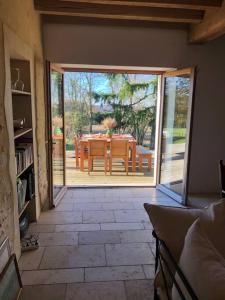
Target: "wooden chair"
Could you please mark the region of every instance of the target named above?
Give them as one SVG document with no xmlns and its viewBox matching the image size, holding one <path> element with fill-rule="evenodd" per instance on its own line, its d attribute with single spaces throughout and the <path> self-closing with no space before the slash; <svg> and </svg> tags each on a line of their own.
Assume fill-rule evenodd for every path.
<svg viewBox="0 0 225 300">
<path fill-rule="evenodd" d="M 93 162 L 94 158 L 97 158 L 104 159 L 104 165 L 105 175 L 107 174 L 107 170 L 108 166 L 107 161 L 107 140 L 94 139 L 90 139 L 89 141 L 88 139 L 88 173 L 90 176 L 90 172 L 93 168 Z"/>
<path fill-rule="evenodd" d="M 128 174 L 128 170 L 129 152 L 129 141 L 124 139 L 112 139 L 110 143 L 110 159 L 109 163 L 110 175 L 112 175 L 112 162 L 114 158 L 120 158 L 124 160 L 125 164 L 125 169 L 127 176 Z"/>
<path fill-rule="evenodd" d="M 75 135 L 74 138 L 74 144 L 75 156 L 76 164 L 76 168 L 80 168 L 79 167 L 80 163 L 79 165 L 80 151 L 80 145 L 79 143 L 80 139 L 79 137 Z M 87 160 L 88 158 L 88 148 L 86 148 L 84 152 L 84 159 Z"/>
<path fill-rule="evenodd" d="M 219 163 L 219 168 L 220 184 L 220 193 L 222 198 L 225 198 L 225 165 L 223 164 L 223 160 L 220 160 Z"/>
</svg>

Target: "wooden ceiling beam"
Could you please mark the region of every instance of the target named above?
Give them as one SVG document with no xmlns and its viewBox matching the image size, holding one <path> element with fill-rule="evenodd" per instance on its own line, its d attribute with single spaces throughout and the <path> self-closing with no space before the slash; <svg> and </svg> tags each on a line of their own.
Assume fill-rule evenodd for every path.
<svg viewBox="0 0 225 300">
<path fill-rule="evenodd" d="M 43 14 L 46 14 L 83 17 L 94 18 L 112 19 L 123 20 L 132 20 L 151 21 L 170 22 L 193 23 L 197 23 L 201 22 L 204 16 L 204 12 L 200 10 L 182 9 L 173 9 L 153 7 L 141 7 L 125 5 L 108 5 L 92 3 L 86 3 L 67 1 L 45 0 L 34 0 L 36 10 Z"/>
<path fill-rule="evenodd" d="M 225 34 L 225 2 L 224 0 L 222 7 L 214 12 L 214 11 L 210 12 L 210 11 L 206 14 L 204 19 L 201 23 L 197 25 L 191 26 L 190 33 L 190 42 L 193 43 L 200 43 L 207 42 L 214 39 L 219 37 Z"/>
<path fill-rule="evenodd" d="M 222 0 L 163 0 L 165 1 L 159 0 L 132 0 L 134 1 L 128 0 L 60 0 L 63 2 L 68 1 L 76 3 L 103 4 L 108 5 L 124 5 L 135 6 L 152 7 L 169 8 L 190 9 L 195 9 L 204 10 L 206 9 L 220 7 L 222 4 Z"/>
</svg>

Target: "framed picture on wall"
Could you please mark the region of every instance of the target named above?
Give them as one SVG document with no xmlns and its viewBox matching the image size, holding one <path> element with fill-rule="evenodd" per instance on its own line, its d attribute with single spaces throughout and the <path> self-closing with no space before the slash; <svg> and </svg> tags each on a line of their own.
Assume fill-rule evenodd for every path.
<svg viewBox="0 0 225 300">
<path fill-rule="evenodd" d="M 22 284 L 18 266 L 17 261 L 15 254 L 13 254 L 9 259 L 1 274 L 0 275 L 0 299 L 9 300 L 18 300 L 22 289 Z"/>
<path fill-rule="evenodd" d="M 11 254 L 9 240 L 10 239 L 6 238 L 5 239 L 3 242 L 0 246 L 0 274 L 1 274 L 9 259 Z"/>
</svg>

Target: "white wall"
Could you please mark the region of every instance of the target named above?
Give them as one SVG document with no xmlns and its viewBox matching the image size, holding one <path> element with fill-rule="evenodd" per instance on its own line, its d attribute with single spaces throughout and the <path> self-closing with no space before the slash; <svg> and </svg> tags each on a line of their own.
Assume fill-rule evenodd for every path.
<svg viewBox="0 0 225 300">
<path fill-rule="evenodd" d="M 63 63 L 104 65 L 162 67 L 180 67 L 197 66 L 197 75 L 192 142 L 190 170 L 190 192 L 217 192 L 219 188 L 218 185 L 218 159 L 225 159 L 225 59 L 224 55 L 225 51 L 225 36 L 219 39 L 204 45 L 189 45 L 187 42 L 187 35 L 186 31 L 179 29 L 135 28 L 100 26 L 75 25 L 63 24 L 59 25 L 53 24 L 44 24 L 44 41 L 46 58 L 52 62 Z"/>
</svg>

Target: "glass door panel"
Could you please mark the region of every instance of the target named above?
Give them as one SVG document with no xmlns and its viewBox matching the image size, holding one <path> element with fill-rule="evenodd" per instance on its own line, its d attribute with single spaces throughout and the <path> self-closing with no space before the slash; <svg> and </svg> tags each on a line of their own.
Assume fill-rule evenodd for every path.
<svg viewBox="0 0 225 300">
<path fill-rule="evenodd" d="M 162 123 L 161 147 L 160 166 L 160 170 L 159 183 L 165 188 L 181 197 L 184 196 L 186 185 L 187 163 L 187 159 L 189 138 L 190 118 L 192 99 L 193 80 L 192 72 L 183 72 L 175 71 L 177 72 L 172 72 L 164 77 L 164 87 L 163 102 Z"/>
<path fill-rule="evenodd" d="M 60 73 L 53 70 L 51 70 L 51 115 L 52 137 L 52 178 L 53 188 L 53 198 L 54 200 L 62 188 L 65 184 L 65 175 L 64 173 L 65 169 L 64 162 L 65 164 L 64 133 L 64 112 L 63 89 L 63 74 Z"/>
</svg>

